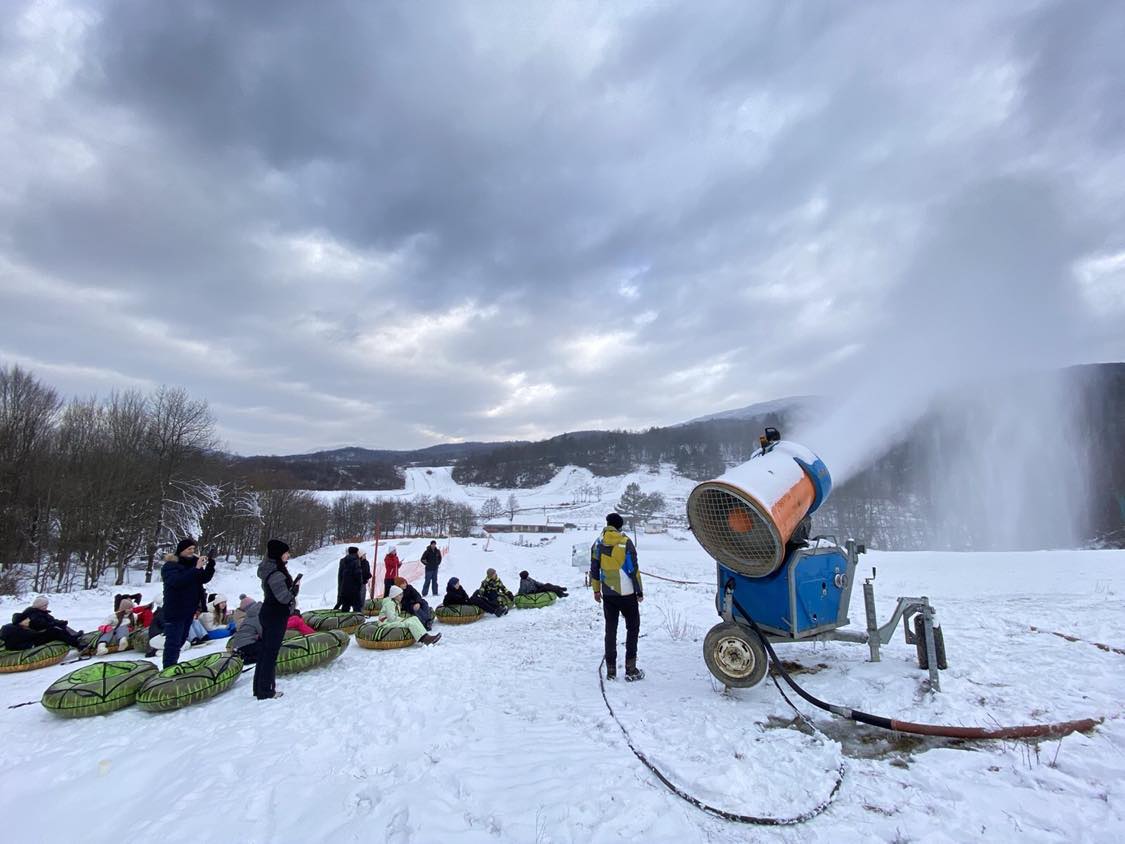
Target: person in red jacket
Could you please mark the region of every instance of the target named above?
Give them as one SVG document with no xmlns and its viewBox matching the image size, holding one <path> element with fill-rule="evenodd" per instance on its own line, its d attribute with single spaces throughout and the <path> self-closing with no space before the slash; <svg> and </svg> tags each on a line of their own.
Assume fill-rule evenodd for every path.
<svg viewBox="0 0 1125 844">
<path fill-rule="evenodd" d="M 395 585 L 395 580 L 399 577 L 401 562 L 397 554 L 397 550 L 392 548 L 391 550 L 384 558 L 385 571 L 384 576 L 384 597 L 388 597 L 391 587 Z"/>
<path fill-rule="evenodd" d="M 290 616 L 287 621 L 286 630 L 296 630 L 303 635 L 310 635 L 317 632 L 304 621 L 300 612 L 296 607 L 292 607 Z"/>
</svg>

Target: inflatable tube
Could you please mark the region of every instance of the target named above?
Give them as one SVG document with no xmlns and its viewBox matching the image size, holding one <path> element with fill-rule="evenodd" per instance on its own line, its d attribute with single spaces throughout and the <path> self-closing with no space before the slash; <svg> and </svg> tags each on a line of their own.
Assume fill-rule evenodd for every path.
<svg viewBox="0 0 1125 844">
<path fill-rule="evenodd" d="M 459 605 L 449 606 L 441 605 L 435 611 L 435 615 L 441 622 L 449 624 L 465 624 L 479 621 L 484 614 L 480 607 L 472 605 Z"/>
<path fill-rule="evenodd" d="M 508 597 L 505 595 L 500 595 L 498 598 L 498 603 L 502 606 L 509 609 L 513 607 L 514 603 L 513 599 Z"/>
<path fill-rule="evenodd" d="M 139 627 L 130 635 L 129 640 L 132 649 L 143 654 L 148 650 L 150 637 L 148 628 Z"/>
<path fill-rule="evenodd" d="M 515 608 L 523 609 L 534 608 L 542 608 L 552 605 L 558 599 L 554 592 L 540 592 L 538 593 L 516 595 L 514 603 Z"/>
<path fill-rule="evenodd" d="M 341 630 L 350 635 L 356 631 L 366 620 L 365 614 L 347 611 L 337 611 L 324 609 L 308 611 L 301 616 L 305 622 L 316 631 Z"/>
<path fill-rule="evenodd" d="M 304 636 L 303 632 L 299 630 L 285 630 L 285 636 L 280 637 L 282 641 L 287 641 L 290 639 L 295 639 L 299 636 Z M 230 636 L 226 636 L 226 653 L 230 654 L 235 649 L 230 646 L 234 644 Z"/>
<path fill-rule="evenodd" d="M 84 634 L 80 639 L 81 645 L 80 651 L 84 651 L 88 649 L 92 652 L 95 647 L 98 640 L 102 634 L 95 630 Z M 106 643 L 107 647 L 107 653 L 112 654 L 120 652 L 116 640 L 110 643 Z M 130 648 L 132 646 L 132 638 L 136 631 L 129 635 Z"/>
<path fill-rule="evenodd" d="M 148 678 L 137 693 L 136 702 L 141 709 L 152 712 L 172 711 L 215 696 L 226 690 L 235 682 L 242 670 L 243 662 L 239 656 L 220 653 L 215 653 L 178 663 Z"/>
<path fill-rule="evenodd" d="M 69 673 L 51 684 L 43 694 L 41 701 L 42 706 L 51 712 L 62 717 L 75 718 L 106 714 L 132 705 L 141 686 L 158 671 L 156 665 L 146 660 L 103 661 L 90 664 Z"/>
<path fill-rule="evenodd" d="M 369 622 L 362 625 L 355 633 L 358 646 L 368 649 L 391 649 L 408 647 L 414 644 L 414 640 L 409 630 L 403 626 L 391 626 L 377 622 Z"/>
<path fill-rule="evenodd" d="M 366 599 L 363 606 L 363 614 L 368 617 L 380 615 L 382 598 L 378 598 L 376 599 Z"/>
<path fill-rule="evenodd" d="M 65 658 L 70 650 L 70 646 L 60 642 L 52 642 L 22 650 L 8 650 L 0 645 L 0 673 L 12 673 L 32 670 L 57 664 Z"/>
<path fill-rule="evenodd" d="M 283 675 L 300 672 L 332 661 L 346 650 L 350 643 L 350 636 L 339 630 L 330 630 L 292 638 L 283 642 L 276 664 L 276 674 Z"/>
</svg>

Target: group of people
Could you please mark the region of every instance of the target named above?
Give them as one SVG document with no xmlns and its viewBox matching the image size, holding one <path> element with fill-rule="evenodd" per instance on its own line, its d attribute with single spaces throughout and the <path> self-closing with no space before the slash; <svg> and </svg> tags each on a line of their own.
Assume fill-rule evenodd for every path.
<svg viewBox="0 0 1125 844">
<path fill-rule="evenodd" d="M 163 595 L 142 606 L 140 594 L 115 595 L 114 612 L 99 628 L 95 651 L 104 654 L 112 643 L 128 646 L 129 637 L 139 626 L 149 629 L 149 657 L 162 648 L 164 669 L 176 664 L 184 647 L 232 635 L 231 649 L 255 667 L 253 691 L 258 700 L 281 697 L 275 683 L 277 659 L 287 628 L 306 635 L 315 632 L 302 619 L 296 604 L 302 576 L 288 573 L 289 545 L 278 539 L 268 540 L 266 555 L 256 570 L 264 593 L 260 602 L 243 593 L 236 609 L 228 614 L 227 598 L 220 593 L 208 594 L 205 587 L 215 574 L 214 548 L 204 557 L 198 556 L 195 539 L 183 538 L 162 565 Z M 607 680 L 617 677 L 617 631 L 620 617 L 626 624 L 625 679 L 642 679 L 645 673 L 636 666 L 643 587 L 634 544 L 623 532 L 624 520 L 617 512 L 606 516 L 606 526 L 591 548 L 590 577 L 595 601 L 602 604 L 605 622 L 604 650 Z M 423 555 L 427 576 L 421 593 L 399 574 L 401 564 L 394 549 L 384 559 L 386 570 L 379 619 L 384 625 L 405 627 L 417 643 L 435 644 L 442 635 L 432 633 L 433 613 L 426 598 L 430 585 L 436 597 L 441 553 L 434 540 Z M 56 641 L 82 649 L 84 633 L 50 614 L 47 596 L 37 596 L 32 604 L 0 629 L 0 638 L 7 649 L 21 650 Z M 448 579 L 442 606 L 474 606 L 495 616 L 505 616 L 515 597 L 491 567 L 477 589 L 470 595 L 456 576 Z M 362 611 L 364 590 L 373 575 L 365 554 L 353 545 L 339 565 L 337 608 Z M 526 570 L 520 572 L 519 595 L 548 593 L 567 598 L 567 588 L 537 581 Z"/>
</svg>

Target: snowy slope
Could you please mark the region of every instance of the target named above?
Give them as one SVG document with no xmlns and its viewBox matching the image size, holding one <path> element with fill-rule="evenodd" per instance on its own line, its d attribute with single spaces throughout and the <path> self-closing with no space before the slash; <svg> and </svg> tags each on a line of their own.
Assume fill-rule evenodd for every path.
<svg viewBox="0 0 1125 844">
<path fill-rule="evenodd" d="M 825 797 L 841 757 L 848 769 L 838 801 L 825 815 L 798 828 L 747 830 L 707 816 L 668 793 L 627 751 L 598 694 L 601 618 L 569 557 L 571 544 L 589 539 L 575 531 L 542 548 L 454 539 L 441 578 L 457 573 L 471 586 L 493 565 L 512 587 L 520 567 L 572 588 L 573 596 L 552 607 L 443 630 L 438 647 L 379 652 L 352 647 L 330 666 L 282 679 L 283 700 L 256 702 L 246 674 L 226 695 L 180 712 L 158 715 L 132 709 L 95 719 L 62 722 L 37 705 L 10 710 L 5 706 L 33 699 L 68 666 L 0 677 L 3 788 L 0 797 L 6 840 L 102 842 L 122 839 L 196 842 L 213 835 L 248 842 L 361 842 L 866 841 L 1119 841 L 1125 839 L 1125 725 L 1111 719 L 1094 733 L 1039 745 L 1000 742 L 962 747 L 898 740 L 808 712 L 833 739 L 825 742 L 790 727 L 793 714 L 770 685 L 726 695 L 710 680 L 701 655 L 702 636 L 716 620 L 712 588 L 649 580 L 643 609 L 642 684 L 611 684 L 608 695 L 643 750 L 683 787 L 730 810 L 758 814 L 797 813 Z M 816 695 L 886 715 L 955 724 L 1007 724 L 1103 715 L 1120 718 L 1125 656 L 1027 630 L 1029 624 L 1125 647 L 1125 552 L 1054 552 L 1035 554 L 869 554 L 864 563 L 877 565 L 880 614 L 887 614 L 897 594 L 928 594 L 942 613 L 950 663 L 940 695 L 925 695 L 911 649 L 897 637 L 878 664 L 866 663 L 866 647 L 846 644 L 782 646 L 782 657 L 816 670 L 798 677 Z M 640 537 L 641 565 L 655 573 L 708 581 L 714 567 L 691 537 L 673 534 Z M 306 572 L 305 608 L 332 603 L 338 546 L 296 560 L 293 569 Z M 58 613 L 88 627 L 108 611 L 111 590 L 52 598 Z M 255 588 L 252 566 L 220 571 L 214 585 L 232 597 Z M 24 603 L 5 598 L 0 609 L 5 615 Z M 852 619 L 863 618 L 858 588 Z"/>
</svg>

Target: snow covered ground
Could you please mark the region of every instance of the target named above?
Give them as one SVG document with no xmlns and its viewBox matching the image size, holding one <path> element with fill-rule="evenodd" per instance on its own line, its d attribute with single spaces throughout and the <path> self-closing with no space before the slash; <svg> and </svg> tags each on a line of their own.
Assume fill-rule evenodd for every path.
<svg viewBox="0 0 1125 844">
<path fill-rule="evenodd" d="M 712 588 L 648 580 L 640 654 L 647 680 L 609 685 L 610 699 L 642 750 L 683 788 L 730 811 L 759 815 L 799 813 L 826 798 L 841 759 L 847 764 L 845 781 L 833 808 L 806 825 L 783 829 L 745 829 L 705 815 L 669 793 L 629 754 L 598 693 L 601 617 L 570 558 L 571 545 L 591 536 L 573 531 L 539 547 L 455 538 L 440 574 L 476 584 L 490 565 L 514 588 L 519 570 L 571 587 L 572 596 L 551 607 L 443 630 L 439 646 L 380 652 L 352 647 L 331 665 L 279 680 L 283 700 L 254 701 L 248 673 L 225 695 L 175 713 L 151 714 L 132 709 L 88 720 L 60 721 L 37 705 L 8 710 L 9 705 L 34 699 L 71 665 L 0 677 L 0 812 L 8 841 L 148 841 L 335 842 L 890 841 L 1125 841 L 1125 723 L 1121 719 L 1125 656 L 1028 630 L 1029 624 L 1125 648 L 1125 552 L 1050 552 L 1027 554 L 868 554 L 863 564 L 877 565 L 880 614 L 886 616 L 898 594 L 929 594 L 942 614 L 950 663 L 940 695 L 925 694 L 911 648 L 896 637 L 879 664 L 868 663 L 865 645 L 781 645 L 781 656 L 811 669 L 797 676 L 817 696 L 885 715 L 926 722 L 997 725 L 1105 716 L 1111 719 L 1093 733 L 1035 745 L 1013 742 L 960 745 L 916 741 L 850 725 L 804 707 L 830 741 L 795 729 L 792 712 L 769 683 L 727 695 L 711 679 L 702 661 L 702 637 L 716 621 Z M 641 565 L 654 573 L 709 582 L 713 566 L 689 534 L 674 533 L 640 537 Z M 295 560 L 293 570 L 305 572 L 303 608 L 332 605 L 339 546 Z M 52 598 L 52 610 L 90 628 L 109 612 L 113 588 Z M 213 585 L 231 597 L 257 591 L 252 564 L 220 570 Z M 418 559 L 421 539 L 399 549 L 404 560 Z M 27 600 L 3 599 L 0 612 L 11 613 Z M 858 587 L 851 618 L 863 619 Z"/>
</svg>

